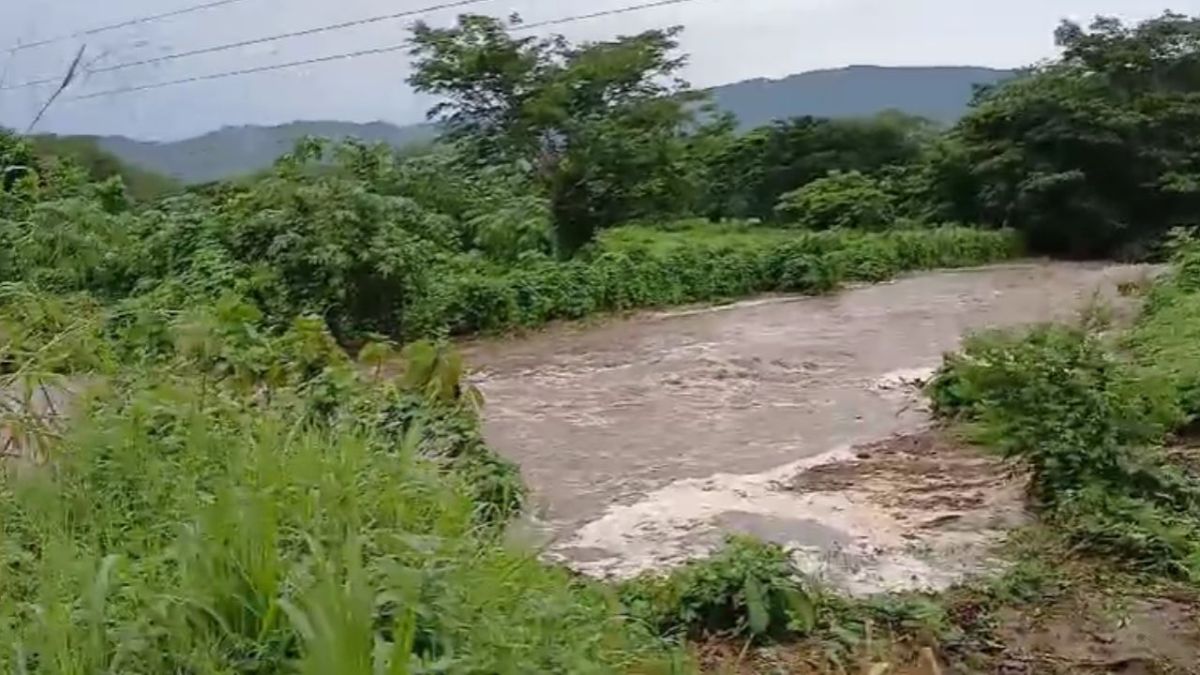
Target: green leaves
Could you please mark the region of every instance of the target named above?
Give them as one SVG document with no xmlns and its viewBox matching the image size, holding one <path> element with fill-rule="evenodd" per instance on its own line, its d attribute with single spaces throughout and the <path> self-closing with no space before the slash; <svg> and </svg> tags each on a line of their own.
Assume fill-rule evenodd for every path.
<svg viewBox="0 0 1200 675">
<path fill-rule="evenodd" d="M 1041 67 L 984 93 L 953 134 L 966 156 L 975 208 L 964 209 L 991 223 L 1015 227 L 1027 233 L 1032 248 L 1046 253 L 1077 256 L 1142 255 L 1175 224 L 1194 221 L 1200 214 L 1200 203 L 1188 177 L 1200 170 L 1200 150 L 1195 129 L 1200 128 L 1200 101 L 1194 94 L 1200 83 L 1200 33 L 1196 19 L 1169 14 L 1130 27 L 1114 19 L 1099 18 L 1089 29 L 1065 23 L 1057 35 L 1064 48 L 1063 60 Z"/>
<path fill-rule="evenodd" d="M 780 215 L 786 222 L 799 214 L 775 211 L 786 195 L 835 172 L 879 176 L 902 166 L 913 166 L 920 158 L 923 144 L 933 135 L 926 120 L 886 111 L 871 119 L 846 120 L 799 117 L 750 131 L 738 137 L 733 137 L 712 157 L 705 213 L 722 217 L 753 217 L 769 221 Z"/>
<path fill-rule="evenodd" d="M 401 386 L 422 396 L 432 404 L 459 404 L 467 406 L 474 414 L 483 407 L 483 397 L 481 392 L 467 381 L 465 365 L 461 353 L 451 345 L 426 341 L 418 341 L 407 345 L 403 350 L 404 369 Z"/>
<path fill-rule="evenodd" d="M 844 228 L 867 230 L 880 230 L 892 227 L 896 218 L 893 196 L 886 192 L 880 182 L 855 171 L 842 173 L 836 171 L 781 196 L 775 212 L 786 224 L 813 230 Z"/>
<path fill-rule="evenodd" d="M 668 634 L 681 632 L 694 636 L 706 633 L 758 637 L 810 634 L 817 626 L 818 599 L 794 568 L 785 550 L 778 546 L 742 537 L 729 537 L 724 548 L 708 559 L 692 562 L 664 576 L 648 575 L 621 585 L 620 595 L 627 609 L 635 618 L 652 623 L 658 632 Z"/>
<path fill-rule="evenodd" d="M 450 134 L 484 162 L 495 164 L 521 163 L 551 202 L 558 252 L 570 256 L 587 243 L 598 229 L 640 217 L 677 213 L 691 204 L 695 195 L 691 172 L 680 169 L 690 156 L 687 129 L 693 115 L 687 104 L 699 98 L 675 78 L 684 60 L 675 55 L 677 30 L 653 30 L 607 42 L 570 45 L 560 36 L 543 39 L 512 37 L 510 29 L 520 24 L 476 15 L 462 15 L 453 27 L 438 30 L 422 23 L 415 27 L 412 40 L 415 72 L 409 81 L 418 90 L 447 99 L 429 112 Z M 485 249 L 498 247 L 485 241 Z"/>
<path fill-rule="evenodd" d="M 767 595 L 760 582 L 752 576 L 747 576 L 742 592 L 747 613 L 746 626 L 751 634 L 758 636 L 765 634 L 770 626 L 771 617 L 769 612 Z"/>
<path fill-rule="evenodd" d="M 1033 470 L 1031 489 L 1046 515 L 1077 547 L 1130 561 L 1151 572 L 1200 580 L 1200 478 L 1174 463 L 1160 447 L 1169 432 L 1185 427 L 1197 412 L 1196 374 L 1200 367 L 1196 338 L 1200 316 L 1194 290 L 1178 284 L 1187 276 L 1182 267 L 1151 291 L 1151 303 L 1119 350 L 1085 328 L 1042 326 L 1027 332 L 989 333 L 969 338 L 960 354 L 950 355 L 929 388 L 936 412 L 967 422 L 977 439 L 1026 462 Z M 1177 258 L 1184 263 L 1194 254 L 1193 245 L 1184 245 Z"/>
</svg>

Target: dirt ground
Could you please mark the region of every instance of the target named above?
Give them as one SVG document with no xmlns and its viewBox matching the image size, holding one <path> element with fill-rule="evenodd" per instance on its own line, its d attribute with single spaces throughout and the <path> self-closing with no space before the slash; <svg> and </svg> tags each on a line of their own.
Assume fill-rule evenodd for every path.
<svg viewBox="0 0 1200 675">
<path fill-rule="evenodd" d="M 1100 673 L 1120 673 L 1132 675 L 1200 674 L 1200 622 L 1195 604 L 1165 597 L 1130 598 L 1116 601 L 1104 595 L 1083 592 L 1036 612 L 1008 610 L 1001 613 L 996 638 L 1003 648 L 997 660 L 996 672 L 1002 675 L 1092 675 Z"/>
<path fill-rule="evenodd" d="M 840 666 L 830 660 L 830 645 L 815 641 L 755 648 L 729 641 L 713 640 L 696 646 L 695 653 L 705 672 L 717 675 L 1167 675 L 1194 675 L 1200 672 L 1200 616 L 1195 597 L 1173 598 L 1153 593 L 1121 597 L 1093 588 L 1083 587 L 1054 602 L 999 610 L 986 634 L 978 636 L 970 649 L 938 645 L 935 640 L 917 640 L 883 635 L 843 659 Z"/>
</svg>

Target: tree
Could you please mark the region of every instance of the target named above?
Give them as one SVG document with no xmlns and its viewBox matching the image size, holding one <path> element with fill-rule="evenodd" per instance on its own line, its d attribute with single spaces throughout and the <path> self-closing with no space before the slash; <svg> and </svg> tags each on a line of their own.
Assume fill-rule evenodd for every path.
<svg viewBox="0 0 1200 675">
<path fill-rule="evenodd" d="M 781 219 L 798 227 L 816 230 L 839 228 L 850 228 L 870 230 L 884 229 L 891 226 L 896 216 L 893 198 L 886 192 L 878 181 L 859 172 L 835 172 L 782 195 L 776 210 Z"/>
<path fill-rule="evenodd" d="M 1064 52 L 1062 59 L 984 93 L 954 132 L 963 154 L 952 159 L 967 162 L 975 189 L 973 204 L 960 206 L 979 215 L 985 222 L 1016 227 L 1026 232 L 1032 247 L 1045 253 L 1092 256 L 1138 251 L 1153 243 L 1172 226 L 1200 221 L 1200 20 L 1169 13 L 1131 28 L 1112 18 L 1099 18 L 1088 28 L 1065 22 L 1056 33 Z"/>
<path fill-rule="evenodd" d="M 926 120 L 893 111 L 886 111 L 873 118 L 837 120 L 809 117 L 798 117 L 753 130 L 735 141 L 724 154 L 716 158 L 717 168 L 713 173 L 722 179 L 711 190 L 712 202 L 708 210 L 712 216 L 771 218 L 782 196 L 834 171 L 856 171 L 873 175 L 891 166 L 911 164 L 919 156 L 922 146 L 933 133 L 932 125 Z"/>
<path fill-rule="evenodd" d="M 510 30 L 520 24 L 517 16 L 507 22 L 486 16 L 462 15 L 454 27 L 442 29 L 418 23 L 411 40 L 415 71 L 409 82 L 418 90 L 446 99 L 429 112 L 452 139 L 468 144 L 482 163 L 519 163 L 527 168 L 550 200 L 559 251 L 568 255 L 590 240 L 596 230 L 622 221 L 674 212 L 691 201 L 694 183 L 690 181 L 688 133 L 693 127 L 694 94 L 676 75 L 685 59 L 674 55 L 678 29 L 654 30 L 612 41 L 571 45 L 562 36 L 514 38 Z"/>
<path fill-rule="evenodd" d="M 1180 92 L 1196 92 L 1200 85 L 1200 18 L 1190 18 L 1182 14 L 1167 12 L 1160 17 L 1131 27 L 1112 17 L 1099 17 L 1086 29 L 1077 23 L 1064 21 L 1055 33 L 1056 41 L 1064 49 L 1062 63 L 1104 76 L 1109 85 L 1131 94 L 1157 91 Z"/>
</svg>

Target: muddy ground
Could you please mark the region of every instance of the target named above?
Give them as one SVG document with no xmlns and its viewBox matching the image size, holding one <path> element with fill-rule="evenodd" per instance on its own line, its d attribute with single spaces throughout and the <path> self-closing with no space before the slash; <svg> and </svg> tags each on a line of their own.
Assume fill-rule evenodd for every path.
<svg viewBox="0 0 1200 675">
<path fill-rule="evenodd" d="M 930 421 L 914 388 L 967 333 L 978 329 L 1071 318 L 1097 296 L 1118 303 L 1117 285 L 1145 278 L 1147 267 L 1054 262 L 928 273 L 823 297 L 774 298 L 709 309 L 641 315 L 594 325 L 560 326 L 523 339 L 479 342 L 468 347 L 467 359 L 479 369 L 478 384 L 486 396 L 485 431 L 494 447 L 519 463 L 539 502 L 536 524 L 550 555 L 595 576 L 626 576 L 706 554 L 729 532 L 746 532 L 796 548 L 802 564 L 852 593 L 942 586 L 989 563 L 987 551 L 1007 529 L 1023 521 L 1019 482 L 1004 465 L 923 433 Z"/>
<path fill-rule="evenodd" d="M 724 675 L 813 675 L 834 673 L 854 675 L 1191 675 L 1200 674 L 1200 627 L 1195 590 L 1138 587 L 1133 578 L 1120 578 L 1119 573 L 1099 579 L 1072 578 L 1066 586 L 1032 602 L 997 608 L 985 617 L 976 614 L 968 591 L 958 590 L 941 599 L 960 633 L 958 641 L 944 642 L 934 635 L 896 634 L 877 627 L 870 640 L 853 647 L 835 646 L 818 639 L 760 646 L 715 638 L 696 644 L 692 649 L 703 672 Z M 1071 569 L 1065 575 L 1077 574 L 1085 570 Z"/>
</svg>

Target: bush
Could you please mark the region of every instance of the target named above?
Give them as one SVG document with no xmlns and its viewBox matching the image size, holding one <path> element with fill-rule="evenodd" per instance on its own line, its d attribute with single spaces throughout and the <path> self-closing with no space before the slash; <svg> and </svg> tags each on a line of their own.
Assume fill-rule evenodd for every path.
<svg viewBox="0 0 1200 675">
<path fill-rule="evenodd" d="M 869 230 L 881 230 L 891 227 L 897 216 L 893 198 L 878 180 L 855 171 L 845 172 L 833 172 L 781 196 L 775 214 L 784 222 L 794 226 L 812 230 L 843 228 Z"/>
<path fill-rule="evenodd" d="M 831 290 L 844 281 L 877 281 L 911 270 L 972 265 L 1010 258 L 1020 251 L 1019 241 L 1009 232 L 953 228 L 933 228 L 882 233 L 842 232 L 806 233 L 778 230 L 701 227 L 669 232 L 631 226 L 604 232 L 587 259 L 562 262 L 543 260 L 515 269 L 446 269 L 437 294 L 426 297 L 419 311 L 439 322 L 437 333 L 461 334 L 541 325 L 552 320 L 579 318 L 594 313 L 730 299 L 758 293 L 777 292 L 819 293 Z"/>
<path fill-rule="evenodd" d="M 1152 286 L 1143 315 L 1127 337 L 1126 346 L 1132 353 L 1141 377 L 1166 379 L 1176 394 L 1177 402 L 1189 425 L 1200 418 L 1200 243 L 1185 238 L 1176 244 L 1169 275 Z"/>
<path fill-rule="evenodd" d="M 1195 293 L 1187 293 L 1187 268 L 1184 264 L 1152 291 L 1153 301 L 1123 344 L 1129 351 L 1121 352 L 1085 328 L 1042 326 L 1027 332 L 988 333 L 969 338 L 960 353 L 950 355 L 929 389 L 936 412 L 968 423 L 977 439 L 1025 461 L 1032 469 L 1031 490 L 1046 514 L 1076 548 L 1121 558 L 1151 572 L 1200 580 L 1200 478 L 1173 464 L 1159 448 L 1169 433 L 1189 423 L 1196 413 L 1198 363 L 1194 325 L 1200 318 Z M 1186 261 L 1192 253 L 1186 251 L 1178 259 Z"/>
<path fill-rule="evenodd" d="M 1200 116 L 1194 93 L 1200 85 L 1200 76 L 1192 66 L 1200 52 L 1200 19 L 1170 12 L 1131 26 L 1101 16 L 1089 27 L 1065 23 L 1055 36 L 1063 50 L 1062 59 L 1041 65 L 982 93 L 951 134 L 957 148 L 934 173 L 949 178 L 941 189 L 961 218 L 1020 229 L 1033 251 L 1052 255 L 1103 257 L 1150 252 L 1175 225 L 1196 222 L 1200 214 L 1200 186 L 1197 182 L 1197 136 L 1194 131 Z"/>
<path fill-rule="evenodd" d="M 1011 455 L 1025 458 L 1034 468 L 1034 491 L 1044 504 L 1053 504 L 1073 492 L 1095 483 L 1129 487 L 1131 448 L 1158 442 L 1180 417 L 1165 383 L 1137 378 L 1096 338 L 1082 329 L 1044 325 L 1025 333 L 984 333 L 968 339 L 961 353 L 948 356 L 945 365 L 929 386 L 936 412 L 971 421 L 979 438 Z"/>
<path fill-rule="evenodd" d="M 709 559 L 690 563 L 665 576 L 648 575 L 623 584 L 619 593 L 629 613 L 635 618 L 649 625 L 657 633 L 697 636 L 717 633 L 732 636 L 759 636 L 809 633 L 817 626 L 817 597 L 804 587 L 786 552 L 780 546 L 734 537 L 727 542 L 726 547 Z"/>
</svg>

